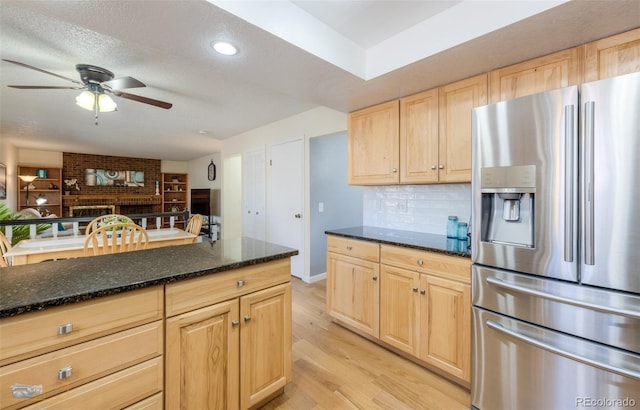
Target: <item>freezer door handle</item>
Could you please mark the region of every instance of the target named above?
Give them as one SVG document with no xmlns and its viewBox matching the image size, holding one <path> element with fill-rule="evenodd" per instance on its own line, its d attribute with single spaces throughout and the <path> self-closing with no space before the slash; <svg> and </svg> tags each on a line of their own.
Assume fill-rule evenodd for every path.
<svg viewBox="0 0 640 410">
<path fill-rule="evenodd" d="M 640 319 L 640 311 L 636 311 L 627 309 L 623 309 L 610 306 L 605 306 L 585 301 L 565 297 L 546 292 L 517 285 L 512 283 L 508 283 L 496 277 L 487 277 L 486 282 L 493 285 L 525 294 L 549 300 L 555 301 L 593 310 L 604 312 L 604 313 L 620 315 L 634 319 Z"/>
<path fill-rule="evenodd" d="M 595 114 L 594 116 L 595 105 L 595 101 L 589 101 L 585 103 L 585 188 L 584 198 L 585 206 L 585 239 L 585 259 L 584 263 L 587 265 L 594 265 L 594 195 L 594 140 Z"/>
<path fill-rule="evenodd" d="M 574 262 L 574 256 L 573 233 L 574 229 L 573 225 L 574 201 L 574 138 L 574 105 L 566 105 L 565 110 L 565 195 L 564 201 L 565 205 L 564 216 L 565 220 L 564 229 L 564 262 Z"/>
<path fill-rule="evenodd" d="M 514 338 L 537 347 L 582 363 L 627 377 L 635 378 L 640 380 L 640 373 L 629 369 L 625 369 L 621 368 L 570 352 L 534 338 L 517 332 L 504 326 L 501 324 L 488 318 L 485 322 L 488 327 L 497 331 L 508 335 Z"/>
</svg>

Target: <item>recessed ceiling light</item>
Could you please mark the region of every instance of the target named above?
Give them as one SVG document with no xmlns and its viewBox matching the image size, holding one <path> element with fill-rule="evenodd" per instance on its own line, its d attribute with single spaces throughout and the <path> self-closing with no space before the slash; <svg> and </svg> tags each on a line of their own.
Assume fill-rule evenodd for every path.
<svg viewBox="0 0 640 410">
<path fill-rule="evenodd" d="M 212 43 L 212 46 L 215 51 L 221 54 L 229 56 L 237 54 L 237 48 L 233 45 L 227 42 L 217 41 Z"/>
</svg>

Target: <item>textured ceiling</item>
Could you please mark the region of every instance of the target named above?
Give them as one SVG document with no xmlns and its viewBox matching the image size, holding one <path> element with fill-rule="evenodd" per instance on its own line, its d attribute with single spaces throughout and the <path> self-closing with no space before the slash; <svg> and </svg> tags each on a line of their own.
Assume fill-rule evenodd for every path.
<svg viewBox="0 0 640 410">
<path fill-rule="evenodd" d="M 640 1 L 571 1 L 367 80 L 281 38 L 204 0 L 159 1 L 64 1 L 1 0 L 0 5 L 0 57 L 15 60 L 70 78 L 79 78 L 74 65 L 82 62 L 110 69 L 116 77 L 131 76 L 145 83 L 148 87 L 125 90 L 130 93 L 174 103 L 170 111 L 117 97 L 118 112 L 100 114 L 98 126 L 94 125 L 93 113 L 75 106 L 76 90 L 22 90 L 7 88 L 8 84 L 61 86 L 74 85 L 68 81 L 0 61 L 0 137 L 24 148 L 181 160 L 197 158 L 219 150 L 221 140 L 318 106 L 324 106 L 346 112 L 457 80 L 498 67 L 590 41 L 640 26 Z M 360 47 L 367 48 L 420 22 L 461 5 L 459 1 L 445 2 L 364 1 L 294 2 L 300 11 L 319 20 Z M 216 39 L 229 39 L 239 46 L 240 54 L 230 58 L 215 55 L 209 44 Z M 429 38 L 415 38 L 415 43 L 405 42 L 405 47 L 412 49 Z M 390 17 L 391 24 L 380 25 L 380 16 Z M 487 15 L 499 13 L 499 9 L 487 7 Z M 435 33 L 434 37 L 446 37 L 448 33 Z M 501 2 L 486 2 L 493 7 Z"/>
</svg>

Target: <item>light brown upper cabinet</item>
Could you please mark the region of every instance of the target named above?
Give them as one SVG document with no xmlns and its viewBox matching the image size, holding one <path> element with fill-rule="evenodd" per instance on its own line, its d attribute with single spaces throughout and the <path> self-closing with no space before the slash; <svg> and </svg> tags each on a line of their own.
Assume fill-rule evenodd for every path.
<svg viewBox="0 0 640 410">
<path fill-rule="evenodd" d="M 585 70 L 584 81 L 587 82 L 640 71 L 640 28 L 617 35 L 596 41 L 585 45 Z"/>
<path fill-rule="evenodd" d="M 495 70 L 489 73 L 489 83 L 490 103 L 494 103 L 576 84 L 581 82 L 582 47 L 577 47 L 565 50 Z"/>
<path fill-rule="evenodd" d="M 471 182 L 471 118 L 472 108 L 487 103 L 487 75 L 483 74 L 438 88 L 410 96 L 394 101 L 354 112 L 349 115 L 348 136 L 349 184 L 356 185 L 426 184 L 435 183 Z"/>
<path fill-rule="evenodd" d="M 382 185 L 397 184 L 399 180 L 398 172 L 399 164 L 399 100 L 392 101 L 350 113 L 348 117 L 348 183 L 354 185 Z"/>
<path fill-rule="evenodd" d="M 400 182 L 405 183 L 438 183 L 438 171 L 437 167 L 438 161 L 438 88 L 400 99 Z"/>
<path fill-rule="evenodd" d="M 487 74 L 477 76 L 446 85 L 439 88 L 439 148 L 438 181 L 444 183 L 471 182 L 471 148 L 472 126 L 472 108 L 487 104 Z"/>
<path fill-rule="evenodd" d="M 483 74 L 438 88 L 400 99 L 400 183 L 413 184 L 471 182 L 471 114 L 474 107 L 487 104 L 487 75 Z"/>
</svg>

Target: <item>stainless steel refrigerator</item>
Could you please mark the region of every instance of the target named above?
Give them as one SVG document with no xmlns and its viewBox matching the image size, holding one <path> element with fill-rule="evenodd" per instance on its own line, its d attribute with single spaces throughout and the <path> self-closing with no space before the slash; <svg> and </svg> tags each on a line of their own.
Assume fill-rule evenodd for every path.
<svg viewBox="0 0 640 410">
<path fill-rule="evenodd" d="M 481 409 L 556 409 L 640 406 L 640 72 L 475 108 L 473 114 L 472 237 L 472 292 L 473 314 L 472 379 L 472 406 Z"/>
</svg>

